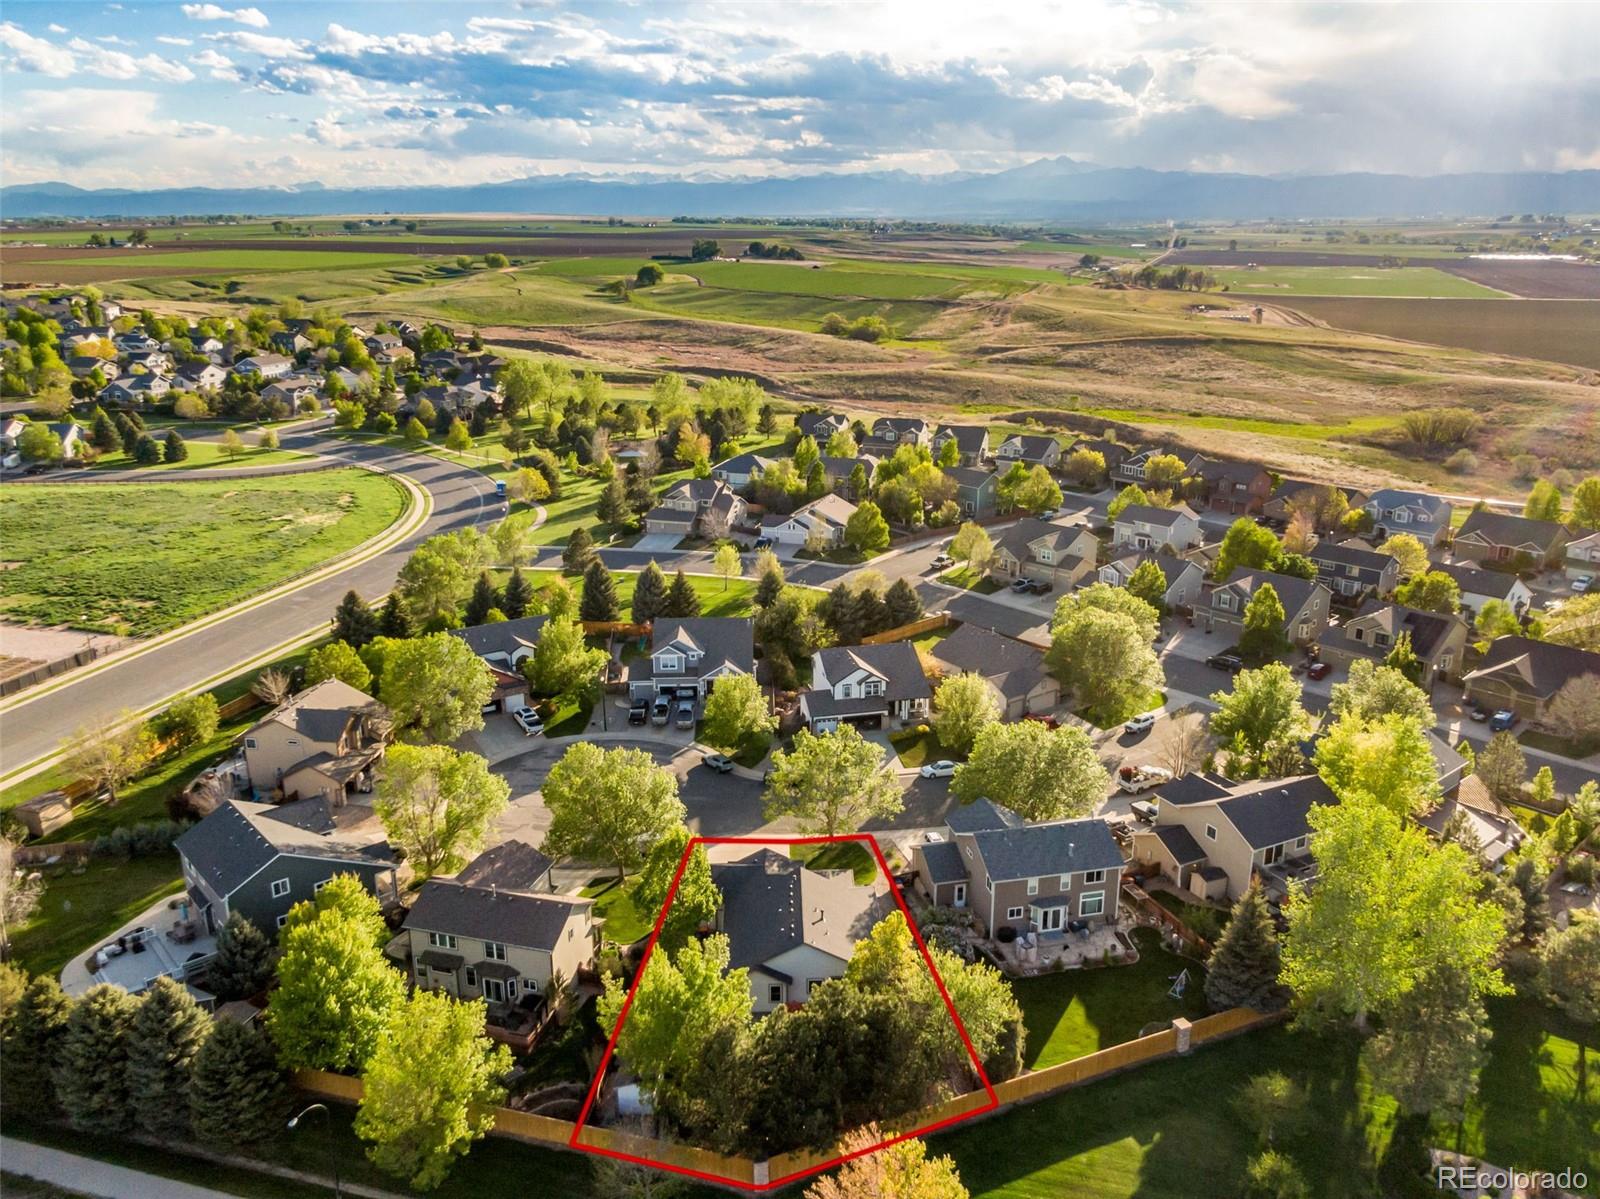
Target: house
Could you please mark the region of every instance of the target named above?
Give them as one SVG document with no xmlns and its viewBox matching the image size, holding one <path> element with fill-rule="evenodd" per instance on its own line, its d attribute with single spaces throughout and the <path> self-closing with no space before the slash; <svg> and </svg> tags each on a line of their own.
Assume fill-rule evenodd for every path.
<svg viewBox="0 0 1600 1199">
<path fill-rule="evenodd" d="M 1146 551 L 1117 558 L 1099 569 L 1097 576 L 1100 581 L 1113 586 L 1126 587 L 1136 569 L 1145 562 L 1153 562 L 1162 571 L 1166 581 L 1162 602 L 1168 610 L 1187 607 L 1197 602 L 1203 589 L 1204 573 L 1198 565 L 1186 559 L 1169 554 L 1157 554 Z"/>
<path fill-rule="evenodd" d="M 721 482 L 734 489 L 743 488 L 754 478 L 772 466 L 776 460 L 751 452 L 747 452 L 724 460 L 712 466 L 710 474 L 713 479 Z"/>
<path fill-rule="evenodd" d="M 1497 874 L 1504 868 L 1506 857 L 1520 847 L 1527 834 L 1509 811 L 1499 807 L 1484 791 L 1483 802 L 1470 802 L 1464 797 L 1447 797 L 1431 810 L 1417 818 L 1417 823 L 1437 837 L 1441 837 L 1449 826 L 1459 819 L 1475 844 L 1478 856 L 1485 868 Z"/>
<path fill-rule="evenodd" d="M 1099 818 L 1028 824 L 1010 810 L 983 799 L 951 810 L 947 817 L 948 841 L 926 842 L 912 848 L 917 887 L 932 903 L 971 910 L 990 939 L 1004 926 L 1019 933 L 1062 934 L 1072 925 L 1115 925 L 1118 916 L 1120 881 L 1124 858 L 1106 823 Z"/>
<path fill-rule="evenodd" d="M 156 351 L 160 349 L 160 343 L 143 332 L 137 330 L 115 336 L 113 340 L 114 345 L 119 353 L 124 355 L 142 352 Z"/>
<path fill-rule="evenodd" d="M 927 654 L 938 669 L 948 675 L 974 672 L 986 681 L 999 701 L 1002 719 L 1019 719 L 1026 714 L 1048 712 L 1060 703 L 1060 684 L 1044 668 L 1043 653 L 1035 647 L 968 622 L 963 624 L 947 637 L 931 646 Z"/>
<path fill-rule="evenodd" d="M 49 427 L 61 443 L 63 460 L 72 460 L 78 457 L 81 448 L 86 442 L 82 428 L 74 421 L 50 423 Z"/>
<path fill-rule="evenodd" d="M 123 366 L 130 371 L 140 370 L 158 374 L 171 374 L 173 369 L 173 360 L 166 352 L 158 350 L 131 353 L 123 356 Z"/>
<path fill-rule="evenodd" d="M 1317 579 L 1335 595 L 1353 599 L 1391 594 L 1399 582 L 1399 560 L 1388 554 L 1382 554 L 1358 541 L 1335 543 L 1324 541 L 1318 543 L 1306 556 L 1317 566 Z"/>
<path fill-rule="evenodd" d="M 1570 531 L 1560 522 L 1540 520 L 1480 508 L 1470 513 L 1454 539 L 1453 552 L 1456 559 L 1463 558 L 1480 563 L 1501 563 L 1512 567 L 1537 569 L 1558 564 L 1570 538 Z"/>
<path fill-rule="evenodd" d="M 281 928 L 292 905 L 312 898 L 334 875 L 353 874 L 384 906 L 398 901 L 400 864 L 388 842 L 384 826 L 371 807 L 364 805 L 331 805 L 319 796 L 276 805 L 229 799 L 175 839 L 188 897 L 212 934 L 220 930 L 235 910 L 266 931 Z"/>
<path fill-rule="evenodd" d="M 1568 577 L 1575 580 L 1584 577 L 1594 578 L 1600 574 L 1600 532 L 1592 532 L 1573 539 L 1566 545 L 1565 570 Z"/>
<path fill-rule="evenodd" d="M 739 860 L 712 865 L 712 879 L 722 898 L 716 918 L 716 931 L 728 937 L 730 969 L 748 969 L 753 1011 L 760 1014 L 809 1000 L 812 988 L 826 980 L 842 977 L 857 943 L 867 938 L 874 925 L 894 908 L 888 896 L 872 886 L 857 884 L 848 870 L 821 873 L 765 847 Z"/>
<path fill-rule="evenodd" d="M 1451 527 L 1452 506 L 1440 497 L 1418 492 L 1384 488 L 1373 492 L 1362 507 L 1371 519 L 1373 536 L 1380 541 L 1401 532 L 1415 536 L 1426 546 L 1435 546 Z"/>
<path fill-rule="evenodd" d="M 551 876 L 553 861 L 532 845 L 515 839 L 505 841 L 481 853 L 455 876 L 456 881 L 464 885 L 498 886 L 515 891 L 534 893 L 552 893 Z"/>
<path fill-rule="evenodd" d="M 1338 803 L 1336 796 L 1317 775 L 1239 784 L 1216 774 L 1190 774 L 1164 785 L 1154 795 L 1158 815 L 1153 826 L 1134 832 L 1132 857 L 1147 872 L 1160 873 L 1201 900 L 1231 902 L 1241 897 L 1258 875 L 1269 897 L 1281 903 L 1290 880 L 1307 878 L 1313 870 L 1309 848 L 1311 806 Z"/>
<path fill-rule="evenodd" d="M 1456 582 L 1460 592 L 1459 601 L 1463 614 L 1470 619 L 1474 618 L 1491 599 L 1506 603 L 1519 618 L 1528 611 L 1533 601 L 1533 591 L 1515 574 L 1497 571 L 1478 570 L 1459 564 L 1431 565 L 1430 570 L 1446 574 Z"/>
<path fill-rule="evenodd" d="M 383 756 L 386 713 L 374 698 L 334 678 L 311 686 L 279 705 L 243 734 L 245 764 L 251 791 L 259 797 L 281 792 L 287 799 L 322 796 L 337 808 L 350 793 L 371 791 L 373 768 Z"/>
<path fill-rule="evenodd" d="M 935 461 L 939 461 L 944 445 L 952 441 L 956 442 L 959 457 L 958 465 L 965 467 L 981 466 L 988 457 L 987 443 L 988 431 L 986 427 L 974 426 L 940 425 L 934 435 L 931 447 Z"/>
<path fill-rule="evenodd" d="M 1061 446 L 1054 437 L 1045 435 L 1014 434 L 1005 438 L 994 452 L 998 470 L 1004 470 L 1018 462 L 1029 466 L 1040 465 L 1052 470 L 1058 466 L 1061 458 Z"/>
<path fill-rule="evenodd" d="M 320 390 L 318 383 L 299 378 L 277 379 L 263 387 L 259 394 L 262 399 L 268 401 L 279 401 L 294 409 L 304 400 L 316 400 Z"/>
<path fill-rule="evenodd" d="M 630 696 L 635 699 L 692 692 L 700 699 L 711 693 L 718 678 L 754 673 L 753 625 L 748 618 L 720 617 L 701 617 L 680 619 L 660 618 L 653 623 L 650 656 L 629 664 L 628 681 Z"/>
<path fill-rule="evenodd" d="M 529 687 L 523 671 L 524 663 L 534 654 L 542 629 L 549 619 L 541 614 L 452 630 L 451 634 L 463 640 L 485 662 L 495 682 L 488 705 L 496 712 L 510 712 L 529 704 Z"/>
<path fill-rule="evenodd" d="M 1203 615 L 1206 629 L 1236 638 L 1242 634 L 1244 615 L 1250 600 L 1263 584 L 1272 584 L 1286 613 L 1282 628 L 1285 639 L 1298 645 L 1305 645 L 1317 640 L 1328 625 L 1331 597 L 1327 588 L 1318 582 L 1268 571 L 1254 571 L 1240 566 L 1232 572 L 1227 580 L 1213 588 L 1208 599 L 1196 612 Z"/>
<path fill-rule="evenodd" d="M 1206 504 L 1211 511 L 1236 515 L 1256 515 L 1262 512 L 1272 489 L 1271 475 L 1259 465 L 1245 462 L 1207 459 L 1199 467 L 1197 474 L 1202 486 Z"/>
<path fill-rule="evenodd" d="M 907 724 L 927 719 L 933 694 L 914 647 L 908 641 L 827 648 L 817 651 L 812 657 L 812 688 L 800 697 L 800 714 L 814 734 L 833 732 L 843 720 L 875 729 L 891 719 Z"/>
<path fill-rule="evenodd" d="M 189 362 L 178 368 L 174 382 L 177 387 L 200 392 L 214 392 L 220 390 L 227 377 L 227 372 L 217 364 L 209 362 Z"/>
<path fill-rule="evenodd" d="M 1043 580 L 1062 590 L 1071 588 L 1094 571 L 1099 550 L 1099 541 L 1087 527 L 1061 525 L 1031 517 L 1021 519 L 996 542 L 990 566 L 991 573 L 1002 579 L 1030 578 Z"/>
<path fill-rule="evenodd" d="M 875 473 L 879 459 L 870 456 L 844 457 L 821 455 L 820 459 L 823 469 L 825 479 L 829 488 L 838 491 L 847 487 L 855 469 L 859 466 L 863 471 L 869 484 Z M 865 496 L 851 496 L 858 500 Z"/>
<path fill-rule="evenodd" d="M 968 467 L 945 468 L 944 475 L 956 484 L 956 501 L 965 519 L 981 519 L 995 515 L 998 505 L 998 484 L 1000 476 L 990 470 Z"/>
<path fill-rule="evenodd" d="M 272 334 L 269 339 L 272 346 L 278 353 L 292 357 L 302 352 L 314 348 L 311 340 L 301 334 L 286 329 Z"/>
<path fill-rule="evenodd" d="M 1360 508 L 1365 499 L 1360 493 L 1330 484 L 1300 479 L 1285 479 L 1274 487 L 1261 511 L 1263 519 L 1286 526 L 1298 504 L 1316 499 L 1322 492 L 1335 491 L 1344 497 L 1349 507 Z"/>
<path fill-rule="evenodd" d="M 1585 675 L 1600 675 L 1600 653 L 1517 636 L 1496 638 L 1478 667 L 1464 676 L 1465 698 L 1492 710 L 1511 710 L 1525 719 L 1540 721 L 1545 719 L 1550 701 L 1571 681 Z"/>
<path fill-rule="evenodd" d="M 1175 456 L 1184 463 L 1183 477 L 1188 477 L 1205 459 L 1200 455 L 1181 450 L 1172 450 L 1162 447 L 1150 447 L 1128 453 L 1111 473 L 1111 482 L 1119 487 L 1131 484 L 1143 486 L 1146 482 L 1146 468 L 1150 460 L 1159 456 Z"/>
<path fill-rule="evenodd" d="M 392 356 L 402 353 L 407 353 L 402 337 L 392 333 L 379 333 L 368 336 L 362 341 L 369 354 L 376 358 L 380 354 Z"/>
<path fill-rule="evenodd" d="M 97 400 L 102 404 L 115 404 L 121 406 L 135 406 L 153 403 L 173 390 L 172 382 L 160 374 L 137 374 L 125 376 L 109 383 L 97 393 Z"/>
<path fill-rule="evenodd" d="M 857 509 L 856 505 L 835 494 L 828 494 L 803 505 L 787 516 L 774 514 L 763 517 L 761 534 L 782 545 L 803 546 L 815 536 L 830 548 L 842 544 L 846 525 Z"/>
<path fill-rule="evenodd" d="M 278 378 L 291 373 L 295 365 L 292 359 L 280 355 L 267 353 L 248 356 L 235 360 L 230 369 L 233 375 L 258 374 L 263 381 Z"/>
<path fill-rule="evenodd" d="M 121 373 L 121 367 L 114 361 L 102 358 L 96 355 L 76 355 L 69 358 L 66 363 L 69 372 L 76 378 L 86 378 L 98 370 L 103 378 L 109 381 L 118 377 Z"/>
<path fill-rule="evenodd" d="M 1347 668 L 1358 657 L 1381 663 L 1392 651 L 1397 640 L 1403 635 L 1409 636 L 1412 650 L 1423 666 L 1423 686 L 1430 688 L 1437 679 L 1451 679 L 1459 675 L 1464 660 L 1469 631 L 1468 625 L 1458 616 L 1423 611 L 1398 604 L 1369 600 L 1341 628 L 1324 640 L 1321 649 L 1329 663 Z"/>
<path fill-rule="evenodd" d="M 708 537 L 724 536 L 743 519 L 747 509 L 746 502 L 725 483 L 716 479 L 684 479 L 664 493 L 656 507 L 645 515 L 645 532 L 652 534 L 663 533 L 681 536 L 697 535 Z"/>
<path fill-rule="evenodd" d="M 850 428 L 850 420 L 842 414 L 823 411 L 819 412 L 803 412 L 796 416 L 795 423 L 800 436 L 812 436 L 820 448 L 825 447 L 829 439 L 836 433 Z"/>
<path fill-rule="evenodd" d="M 867 445 L 861 448 L 875 450 L 887 457 L 898 446 L 904 444 L 930 447 L 933 436 L 933 426 L 923 418 L 908 417 L 883 417 L 875 421 L 869 434 Z"/>
<path fill-rule="evenodd" d="M 1130 448 L 1102 438 L 1076 440 L 1064 451 L 1063 458 L 1069 459 L 1080 450 L 1099 453 L 1105 463 L 1105 475 L 1103 481 L 1108 481 L 1131 453 Z"/>
<path fill-rule="evenodd" d="M 1165 508 L 1141 504 L 1129 504 L 1113 519 L 1113 546 L 1129 546 L 1141 550 L 1167 549 L 1178 553 L 1195 546 L 1200 540 L 1199 516 L 1185 502 Z"/>
</svg>

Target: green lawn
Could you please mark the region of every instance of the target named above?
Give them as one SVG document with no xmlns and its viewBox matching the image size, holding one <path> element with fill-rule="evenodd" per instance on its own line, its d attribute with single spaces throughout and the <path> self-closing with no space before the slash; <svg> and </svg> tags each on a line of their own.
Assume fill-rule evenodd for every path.
<svg viewBox="0 0 1600 1199">
<path fill-rule="evenodd" d="M 939 581 L 948 585 L 973 591 L 982 595 L 993 594 L 1004 589 L 1004 585 L 998 582 L 986 574 L 981 574 L 968 567 L 960 567 L 939 576 Z"/>
<path fill-rule="evenodd" d="M 1222 267 L 1202 268 L 1234 293 L 1269 296 L 1377 296 L 1436 298 L 1495 298 L 1503 293 L 1433 267 L 1380 268 L 1374 267 L 1305 267 L 1267 266 L 1254 269 Z"/>
<path fill-rule="evenodd" d="M 857 885 L 871 885 L 881 876 L 876 860 L 862 843 L 853 841 L 790 846 L 789 856 L 814 870 L 851 870 Z"/>
<path fill-rule="evenodd" d="M 686 578 L 701 601 L 701 616 L 743 616 L 751 614 L 755 580 L 741 578 L 728 580 L 714 577 L 691 575 Z M 638 571 L 612 571 L 623 619 L 628 619 L 633 593 L 637 583 Z M 558 576 L 559 572 L 550 570 L 524 571 L 535 590 Z M 578 576 L 564 576 L 581 601 L 583 579 Z M 500 570 L 496 582 L 502 584 L 510 571 Z M 674 572 L 666 571 L 670 585 Z"/>
<path fill-rule="evenodd" d="M 581 890 L 580 896 L 596 899 L 594 914 L 605 921 L 604 935 L 607 940 L 623 945 L 629 945 L 648 935 L 652 931 L 657 913 L 639 909 L 633 904 L 633 891 L 637 882 L 637 877 L 620 884 L 613 876 L 597 880 Z"/>
<path fill-rule="evenodd" d="M 1138 1037 L 1146 1025 L 1180 1016 L 1196 1018 L 1207 1012 L 1202 994 L 1203 966 L 1169 953 L 1160 946 L 1159 935 L 1152 929 L 1135 929 L 1134 937 L 1141 956 L 1135 965 L 1073 970 L 1013 981 L 1013 990 L 1023 1010 L 1027 1032 L 1026 1065 L 1037 1069 L 1080 1057 Z M 1190 980 L 1183 1000 L 1169 998 L 1170 978 L 1187 967 Z"/>
<path fill-rule="evenodd" d="M 956 756 L 941 743 L 936 732 L 931 727 L 925 732 L 918 732 L 914 728 L 890 734 L 890 741 L 897 753 L 902 766 L 909 768 L 920 767 L 925 764 Z"/>
<path fill-rule="evenodd" d="M 186 622 L 260 592 L 360 544 L 390 526 L 405 510 L 404 493 L 388 478 L 361 470 L 334 471 L 246 480 L 80 485 L 35 485 L 7 489 L 2 502 L 8 534 L 5 555 L 13 567 L 0 573 L 0 611 L 11 620 L 149 635 Z"/>
<path fill-rule="evenodd" d="M 260 434 L 241 434 L 246 443 L 242 453 L 232 457 L 224 456 L 220 445 L 214 442 L 186 441 L 189 456 L 177 463 L 141 464 L 120 451 L 103 455 L 95 461 L 95 469 L 157 469 L 169 471 L 180 471 L 237 466 L 260 466 L 277 465 L 306 459 L 308 455 L 296 451 L 263 449 L 254 443 Z M 165 435 L 164 431 L 151 429 L 151 433 L 159 444 Z"/>
<path fill-rule="evenodd" d="M 59 867 L 46 869 L 46 887 L 41 906 L 33 918 L 13 934 L 14 957 L 19 964 L 34 973 L 55 973 L 72 957 L 96 947 L 96 943 L 160 899 L 183 890 L 176 853 L 166 853 L 125 860 L 110 858 L 93 860 L 80 874 Z"/>
</svg>

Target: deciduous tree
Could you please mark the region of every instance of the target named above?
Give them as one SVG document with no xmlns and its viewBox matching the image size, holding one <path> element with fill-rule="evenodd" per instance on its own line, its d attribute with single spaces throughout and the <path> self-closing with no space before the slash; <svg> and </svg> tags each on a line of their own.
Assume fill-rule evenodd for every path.
<svg viewBox="0 0 1600 1199">
<path fill-rule="evenodd" d="M 1272 532 L 1249 518 L 1241 517 L 1230 526 L 1221 543 L 1214 569 L 1213 577 L 1219 581 L 1226 581 L 1237 567 L 1253 570 L 1271 569 L 1282 552 L 1282 546 Z"/>
<path fill-rule="evenodd" d="M 721 893 L 714 883 L 704 845 L 696 845 L 689 856 L 668 909 L 656 952 L 675 951 L 690 940 L 701 927 L 710 925 L 722 903 Z M 689 829 L 680 825 L 661 838 L 650 851 L 633 892 L 632 899 L 636 909 L 655 917 L 666 903 L 671 886 L 690 839 Z"/>
<path fill-rule="evenodd" d="M 898 1142 L 884 1149 L 872 1151 L 888 1137 L 873 1124 L 853 1131 L 841 1142 L 840 1149 L 847 1159 L 837 1172 L 817 1180 L 806 1190 L 806 1199 L 968 1199 L 969 1192 L 963 1185 L 953 1160 L 947 1156 L 929 1158 L 924 1141 L 913 1139 Z"/>
<path fill-rule="evenodd" d="M 1136 484 L 1128 484 L 1122 488 L 1109 504 L 1107 510 L 1108 519 L 1114 521 L 1126 509 L 1131 506 L 1141 506 L 1150 504 L 1150 496 Z"/>
<path fill-rule="evenodd" d="M 732 579 L 742 575 L 743 566 L 737 547 L 731 543 L 725 542 L 714 551 L 712 572 L 724 580 L 724 591 L 726 591 Z"/>
<path fill-rule="evenodd" d="M 1235 678 L 1232 691 L 1216 691 L 1210 698 L 1219 708 L 1210 718 L 1210 735 L 1230 752 L 1229 772 L 1238 777 L 1259 777 L 1270 772 L 1282 751 L 1300 744 L 1311 732 L 1311 719 L 1301 704 L 1301 686 L 1284 663 L 1273 663 L 1256 670 L 1241 671 Z"/>
<path fill-rule="evenodd" d="M 1477 753 L 1474 773 L 1496 801 L 1509 804 L 1520 799 L 1523 785 L 1527 777 L 1526 757 L 1516 738 L 1510 732 L 1499 732 L 1492 737 L 1486 747 Z"/>
<path fill-rule="evenodd" d="M 552 819 L 542 847 L 547 854 L 614 866 L 620 879 L 640 865 L 651 846 L 684 822 L 685 809 L 678 797 L 678 778 L 658 766 L 647 752 L 626 747 L 607 751 L 587 741 L 571 745 L 548 775 L 542 794 Z"/>
<path fill-rule="evenodd" d="M 793 815 L 805 831 L 834 835 L 853 830 L 870 818 L 887 818 L 903 810 L 902 794 L 896 780 L 882 771 L 882 748 L 864 739 L 853 724 L 841 722 L 834 731 L 819 736 L 803 728 L 796 734 L 791 751 L 774 751 L 764 796 L 765 813 L 769 821 Z"/>
<path fill-rule="evenodd" d="M 1040 722 L 1024 721 L 1011 724 L 991 724 L 979 733 L 967 763 L 957 768 L 950 792 L 965 803 L 984 797 L 1010 808 L 1029 821 L 1059 820 L 1088 814 L 1106 794 L 1110 780 L 1088 736 L 1078 728 L 1065 726 L 1052 730 Z"/>
<path fill-rule="evenodd" d="M 890 536 L 888 524 L 876 503 L 868 500 L 861 503 L 854 513 L 848 518 L 843 535 L 845 544 L 860 553 L 868 556 L 880 552 L 888 547 Z"/>
<path fill-rule="evenodd" d="M 1046 657 L 1047 667 L 1073 692 L 1083 712 L 1103 724 L 1119 721 L 1146 707 L 1164 683 L 1164 673 L 1152 646 L 1157 620 L 1155 609 L 1125 590 L 1098 583 L 1059 601 L 1053 623 L 1051 648 Z"/>
<path fill-rule="evenodd" d="M 1129 577 L 1125 588 L 1130 594 L 1142 600 L 1158 613 L 1165 611 L 1165 597 L 1168 587 L 1166 577 L 1159 564 L 1153 559 L 1146 559 L 1137 566 Z"/>
<path fill-rule="evenodd" d="M 523 670 L 535 694 L 571 701 L 579 698 L 593 688 L 608 659 L 605 650 L 588 647 L 581 627 L 572 616 L 552 616 L 543 627 L 533 654 L 524 661 Z"/>
<path fill-rule="evenodd" d="M 1600 740 L 1600 674 L 1589 673 L 1577 676 L 1567 681 L 1553 697 L 1547 708 L 1547 721 L 1560 736 L 1577 746 L 1580 752 L 1589 752 Z"/>
<path fill-rule="evenodd" d="M 1551 934 L 1541 952 L 1541 982 L 1551 1001 L 1573 1022 L 1590 1026 L 1600 1023 L 1600 920 L 1591 913 L 1574 912 L 1567 928 Z M 1577 1095 L 1586 1094 L 1586 1038 L 1579 1037 Z"/>
<path fill-rule="evenodd" d="M 1487 1012 L 1469 974 L 1444 964 L 1429 971 L 1386 1013 L 1382 1030 L 1363 1047 L 1361 1058 L 1374 1088 L 1393 1097 L 1407 1116 L 1432 1114 L 1459 1121 L 1469 1100 L 1476 1093 L 1490 1035 Z"/>
<path fill-rule="evenodd" d="M 945 678 L 938 686 L 934 696 L 934 726 L 941 744 L 954 753 L 964 755 L 970 752 L 979 734 L 985 727 L 998 721 L 1002 713 L 1001 704 L 993 689 L 981 675 L 974 673 L 963 673 Z"/>
<path fill-rule="evenodd" d="M 1107 473 L 1107 464 L 1103 453 L 1085 448 L 1081 448 L 1072 452 L 1067 458 L 1063 465 L 1064 472 L 1070 481 L 1080 488 L 1087 488 L 1103 480 Z"/>
<path fill-rule="evenodd" d="M 1343 802 L 1376 801 L 1403 817 L 1418 816 L 1434 807 L 1441 797 L 1437 771 L 1425 724 L 1411 717 L 1390 715 L 1367 720 L 1347 716 L 1333 723 L 1318 741 L 1313 759 L 1319 776 Z"/>
<path fill-rule="evenodd" d="M 1401 575 L 1406 578 L 1426 572 L 1429 565 L 1429 556 L 1426 548 L 1416 536 L 1409 534 L 1394 534 L 1377 546 L 1377 552 L 1394 557 L 1399 563 Z"/>
<path fill-rule="evenodd" d="M 69 777 L 83 779 L 95 790 L 106 790 L 111 804 L 117 803 L 117 790 L 147 767 L 154 754 L 154 741 L 147 724 L 134 718 L 130 710 L 124 709 L 107 722 L 82 728 L 67 744 L 62 766 Z"/>
<path fill-rule="evenodd" d="M 957 560 L 965 562 L 970 569 L 978 573 L 986 571 L 993 556 L 994 550 L 992 539 L 984 528 L 972 522 L 967 522 L 957 531 L 950 545 L 950 555 Z"/>
<path fill-rule="evenodd" d="M 220 711 L 215 695 L 209 692 L 182 694 L 173 701 L 159 719 L 163 734 L 180 746 L 189 747 L 204 743 L 215 737 L 220 721 Z"/>
<path fill-rule="evenodd" d="M 770 736 L 777 726 L 777 719 L 769 713 L 769 706 L 758 682 L 751 674 L 738 674 L 719 679 L 704 705 L 702 736 L 709 744 L 726 749 L 733 750 L 758 737 Z"/>
<path fill-rule="evenodd" d="M 449 743 L 466 732 L 483 728 L 482 709 L 493 692 L 493 681 L 484 663 L 461 638 L 441 632 L 394 642 L 386 656 L 380 684 L 380 697 L 390 710 L 397 730 L 434 743 Z"/>
<path fill-rule="evenodd" d="M 1397 602 L 1424 611 L 1446 614 L 1454 614 L 1460 610 L 1460 587 L 1451 576 L 1441 571 L 1424 571 L 1409 578 L 1396 589 L 1395 598 Z"/>
<path fill-rule="evenodd" d="M 361 691 L 370 692 L 372 684 L 372 674 L 357 652 L 349 645 L 341 641 L 334 641 L 312 651 L 307 659 L 305 679 L 308 686 L 330 679 L 337 679 Z"/>
<path fill-rule="evenodd" d="M 402 848 L 419 877 L 426 878 L 441 872 L 453 873 L 482 848 L 491 829 L 508 804 L 509 785 L 504 778 L 489 771 L 487 761 L 477 754 L 461 752 L 442 746 L 416 746 L 396 744 L 386 754 L 384 771 L 373 806 L 383 823 L 390 842 Z"/>
<path fill-rule="evenodd" d="M 1284 634 L 1285 611 L 1275 586 L 1269 582 L 1262 582 L 1247 601 L 1243 615 L 1239 647 L 1241 654 L 1259 660 L 1275 657 L 1287 648 L 1287 639 Z"/>
</svg>

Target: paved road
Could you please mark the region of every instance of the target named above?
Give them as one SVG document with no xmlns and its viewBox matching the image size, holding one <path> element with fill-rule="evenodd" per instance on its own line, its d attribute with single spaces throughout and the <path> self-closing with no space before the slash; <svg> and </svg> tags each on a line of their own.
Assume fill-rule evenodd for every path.
<svg viewBox="0 0 1600 1199">
<path fill-rule="evenodd" d="M 8 772 L 55 751 L 63 738 L 82 726 L 112 719 L 123 708 L 139 709 L 158 703 L 236 663 L 241 663 L 330 619 L 342 595 L 352 588 L 368 596 L 387 593 L 408 555 L 422 539 L 444 532 L 490 523 L 504 515 L 504 503 L 495 498 L 492 481 L 476 471 L 433 457 L 382 446 L 327 437 L 314 429 L 284 435 L 283 448 L 309 451 L 342 462 L 379 467 L 407 477 L 432 495 L 433 510 L 429 518 L 408 537 L 377 556 L 264 605 L 32 699 L 0 715 L 0 771 Z M 223 476 L 227 471 L 194 471 L 175 477 L 169 472 L 157 472 L 164 482 Z M 105 481 L 85 472 L 57 477 L 66 480 Z"/>
</svg>

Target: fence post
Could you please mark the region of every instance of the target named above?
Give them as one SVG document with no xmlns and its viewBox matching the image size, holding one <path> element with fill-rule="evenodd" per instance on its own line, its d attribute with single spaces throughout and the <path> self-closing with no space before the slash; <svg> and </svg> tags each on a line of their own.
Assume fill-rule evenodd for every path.
<svg viewBox="0 0 1600 1199">
<path fill-rule="evenodd" d="M 1176 1052 L 1181 1055 L 1186 1054 L 1191 1050 L 1191 1036 L 1192 1028 L 1191 1023 L 1188 1019 L 1181 1017 L 1173 1018 L 1172 1025 L 1173 1029 L 1176 1034 Z"/>
</svg>

